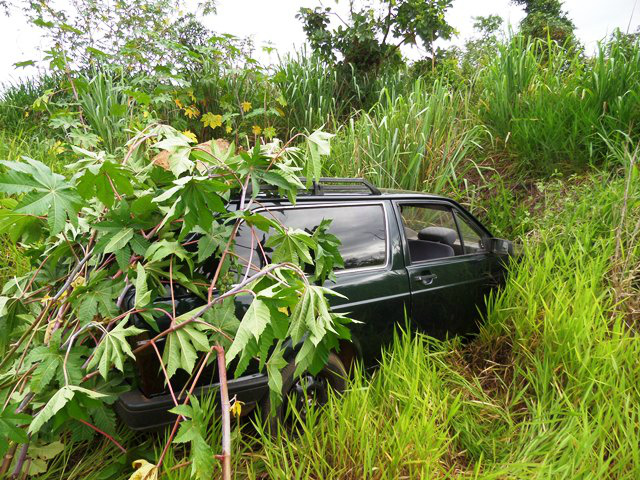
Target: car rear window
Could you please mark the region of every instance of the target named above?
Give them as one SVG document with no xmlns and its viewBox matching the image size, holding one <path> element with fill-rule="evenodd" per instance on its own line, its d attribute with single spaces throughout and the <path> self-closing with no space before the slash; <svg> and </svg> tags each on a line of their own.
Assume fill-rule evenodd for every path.
<svg viewBox="0 0 640 480">
<path fill-rule="evenodd" d="M 266 216 L 271 216 L 287 227 L 306 231 L 311 234 L 324 219 L 330 219 L 331 223 L 328 231 L 336 236 L 341 241 L 340 252 L 344 260 L 345 270 L 376 267 L 385 265 L 387 257 L 387 240 L 385 216 L 383 206 L 377 205 L 363 205 L 310 207 L 302 206 L 291 208 L 273 208 L 261 213 Z M 242 259 L 241 263 L 247 265 L 251 256 L 254 268 L 263 268 L 270 260 L 271 250 L 265 246 L 269 235 L 254 228 L 253 255 L 251 255 L 252 245 L 252 233 L 249 227 L 242 225 L 239 230 L 236 240 L 235 253 Z"/>
</svg>

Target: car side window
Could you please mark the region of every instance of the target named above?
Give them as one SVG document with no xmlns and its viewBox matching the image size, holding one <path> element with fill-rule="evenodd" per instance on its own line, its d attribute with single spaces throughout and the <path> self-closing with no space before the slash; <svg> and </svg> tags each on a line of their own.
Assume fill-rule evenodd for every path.
<svg viewBox="0 0 640 480">
<path fill-rule="evenodd" d="M 486 239 L 484 234 L 480 229 L 461 214 L 456 211 L 455 215 L 462 238 L 464 247 L 464 254 L 470 254 L 481 253 L 487 251 L 486 244 Z"/>
<path fill-rule="evenodd" d="M 385 213 L 382 205 L 357 205 L 339 206 L 284 208 L 272 208 L 262 214 L 274 218 L 288 228 L 299 229 L 311 234 L 324 219 L 332 220 L 327 232 L 335 235 L 341 242 L 339 249 L 344 261 L 344 270 L 384 266 L 387 261 L 387 238 Z M 242 225 L 236 238 L 235 252 L 240 258 L 241 263 L 246 266 L 250 257 L 255 272 L 270 262 L 272 250 L 265 245 L 270 234 L 254 229 L 253 234 L 248 226 Z"/>
<path fill-rule="evenodd" d="M 412 263 L 450 257 L 463 254 L 462 245 L 451 209 L 445 206 L 428 204 L 408 204 L 400 206 L 400 210 L 406 239 Z"/>
</svg>

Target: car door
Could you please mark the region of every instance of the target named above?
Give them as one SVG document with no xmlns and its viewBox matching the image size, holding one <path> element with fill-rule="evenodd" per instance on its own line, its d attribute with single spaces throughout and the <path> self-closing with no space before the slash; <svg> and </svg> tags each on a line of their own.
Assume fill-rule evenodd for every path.
<svg viewBox="0 0 640 480">
<path fill-rule="evenodd" d="M 411 292 L 411 319 L 418 328 L 436 338 L 471 333 L 477 330 L 478 309 L 482 306 L 491 266 L 490 259 L 485 249 L 486 233 L 468 226 L 468 220 L 461 211 L 451 205 L 434 202 L 396 202 L 396 210 L 404 243 L 406 268 Z M 464 237 L 460 233 L 462 223 L 479 237 L 474 245 L 472 235 L 468 234 L 469 244 L 465 246 Z"/>
</svg>

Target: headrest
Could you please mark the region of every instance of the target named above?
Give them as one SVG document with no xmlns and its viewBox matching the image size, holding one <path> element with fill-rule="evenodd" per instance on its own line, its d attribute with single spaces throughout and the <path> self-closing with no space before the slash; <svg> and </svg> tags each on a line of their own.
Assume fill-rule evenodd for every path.
<svg viewBox="0 0 640 480">
<path fill-rule="evenodd" d="M 418 233 L 418 237 L 420 240 L 436 242 L 448 245 L 453 247 L 457 238 L 457 234 L 455 230 L 449 228 L 441 227 L 428 227 L 423 229 Z"/>
</svg>

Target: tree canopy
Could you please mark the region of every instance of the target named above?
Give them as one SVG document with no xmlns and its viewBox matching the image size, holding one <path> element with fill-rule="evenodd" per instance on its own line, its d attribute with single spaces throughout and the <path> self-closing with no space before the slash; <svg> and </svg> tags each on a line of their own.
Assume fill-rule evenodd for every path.
<svg viewBox="0 0 640 480">
<path fill-rule="evenodd" d="M 521 32 L 526 35 L 536 38 L 546 38 L 547 36 L 561 44 L 563 44 L 572 39 L 575 26 L 567 14 L 562 8 L 562 0 L 513 0 L 514 4 L 523 6 L 526 14 L 525 18 L 521 21 Z"/>
<path fill-rule="evenodd" d="M 399 58 L 399 48 L 403 45 L 415 45 L 419 43 L 433 55 L 433 44 L 438 38 L 449 39 L 456 31 L 445 19 L 445 12 L 452 4 L 451 0 L 387 0 L 360 4 L 353 0 L 350 3 L 349 15 L 348 19 L 343 19 L 329 7 L 301 8 L 297 17 L 303 22 L 303 27 L 313 51 L 330 62 L 342 62 L 351 64 L 359 71 L 368 71 L 376 69 L 383 63 Z M 337 18 L 341 24 L 335 28 L 331 28 L 331 17 Z"/>
</svg>

